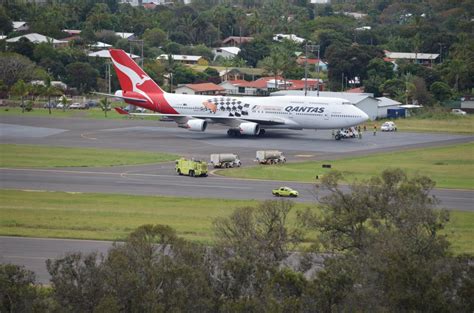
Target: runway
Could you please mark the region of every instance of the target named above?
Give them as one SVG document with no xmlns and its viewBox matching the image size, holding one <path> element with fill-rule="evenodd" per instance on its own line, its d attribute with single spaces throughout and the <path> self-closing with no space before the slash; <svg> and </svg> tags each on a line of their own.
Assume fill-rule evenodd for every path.
<svg viewBox="0 0 474 313">
<path fill-rule="evenodd" d="M 196 197 L 235 199 L 255 199 L 259 200 L 272 199 L 271 189 L 284 185 L 288 185 L 298 190 L 301 195 L 294 201 L 303 202 L 317 202 L 316 195 L 322 196 L 328 193 L 320 190 L 316 193 L 315 183 L 300 183 L 284 181 L 273 181 L 238 179 L 213 176 L 205 177 L 189 177 L 176 175 L 172 169 L 165 166 L 154 169 L 150 166 L 136 166 L 138 167 L 115 168 L 115 170 L 53 169 L 0 169 L 2 180 L 0 184 L 0 189 L 39 190 L 74 192 L 93 192 L 144 195 L 158 195 Z M 473 211 L 474 192 L 466 190 L 436 189 L 431 193 L 441 201 L 440 207 L 468 211 Z M 347 186 L 343 189 L 348 190 Z"/>
<path fill-rule="evenodd" d="M 377 133 L 376 137 L 369 132 L 364 133 L 362 139 L 336 141 L 332 139 L 330 131 L 270 131 L 262 138 L 227 138 L 225 128 L 213 125 L 204 133 L 194 133 L 176 127 L 175 123 L 138 120 L 100 120 L 77 118 L 30 117 L 26 115 L 15 117 L 0 116 L 0 143 L 82 147 L 113 148 L 132 150 L 168 152 L 187 157 L 194 157 L 208 160 L 211 153 L 237 153 L 245 166 L 254 165 L 255 150 L 266 149 L 277 149 L 283 151 L 289 162 L 331 159 L 407 149 L 446 145 L 473 141 L 474 137 L 446 134 L 404 133 Z M 237 199 L 271 199 L 270 189 L 283 185 L 289 185 L 301 191 L 297 201 L 312 202 L 316 200 L 314 184 L 277 181 L 246 180 L 212 176 L 205 178 L 178 177 L 174 172 L 174 163 L 98 168 L 0 169 L 1 180 L 0 188 L 6 189 L 65 191 L 177 196 Z M 111 243 L 93 241 L 0 237 L 1 261 L 24 265 L 36 272 L 40 281 L 46 283 L 49 279 L 43 262 L 48 258 L 56 258 L 69 251 L 106 252 Z M 437 189 L 432 192 L 441 202 L 441 206 L 450 209 L 473 211 L 474 195 L 473 191 Z"/>
</svg>

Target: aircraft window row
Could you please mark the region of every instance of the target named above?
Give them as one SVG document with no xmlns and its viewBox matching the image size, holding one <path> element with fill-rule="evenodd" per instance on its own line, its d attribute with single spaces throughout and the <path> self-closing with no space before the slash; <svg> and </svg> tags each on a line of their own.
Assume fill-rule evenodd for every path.
<svg viewBox="0 0 474 313">
<path fill-rule="evenodd" d="M 296 113 L 296 115 L 300 115 L 313 116 L 323 116 L 323 114 L 307 113 Z"/>
<path fill-rule="evenodd" d="M 341 114 L 343 115 L 339 115 L 335 114 L 337 115 L 330 115 L 333 117 L 340 117 L 353 118 L 357 118 L 361 116 L 355 115 L 345 115 Z"/>
<path fill-rule="evenodd" d="M 289 113 L 287 112 L 269 112 L 267 113 L 278 114 L 283 114 L 287 115 Z"/>
</svg>

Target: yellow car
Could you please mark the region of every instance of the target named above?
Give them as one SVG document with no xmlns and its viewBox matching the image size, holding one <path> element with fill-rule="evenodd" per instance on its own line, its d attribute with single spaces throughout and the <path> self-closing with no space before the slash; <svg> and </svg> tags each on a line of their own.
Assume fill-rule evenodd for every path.
<svg viewBox="0 0 474 313">
<path fill-rule="evenodd" d="M 282 187 L 275 189 L 272 190 L 272 194 L 275 196 L 280 197 L 280 196 L 285 197 L 297 197 L 299 193 L 295 190 L 289 187 L 285 187 Z"/>
</svg>

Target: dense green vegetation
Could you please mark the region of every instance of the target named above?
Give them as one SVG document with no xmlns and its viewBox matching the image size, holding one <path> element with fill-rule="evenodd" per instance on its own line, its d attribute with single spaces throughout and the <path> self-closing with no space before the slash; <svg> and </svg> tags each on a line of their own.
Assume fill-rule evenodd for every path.
<svg viewBox="0 0 474 313">
<path fill-rule="evenodd" d="M 297 210 L 298 226 L 290 221 L 290 214 L 296 210 L 290 201 L 268 201 L 235 209 L 230 214 L 212 219 L 212 246 L 186 240 L 180 237 L 171 226 L 160 224 L 146 224 L 132 231 L 123 243 L 113 245 L 106 256 L 90 253 L 71 252 L 54 260 L 46 260 L 46 267 L 51 276 L 49 289 L 44 289 L 36 285 L 33 273 L 17 265 L 0 264 L 0 289 L 3 295 L 0 305 L 0 311 L 11 311 L 64 312 L 344 312 L 352 311 L 369 312 L 472 312 L 474 305 L 472 298 L 473 273 L 472 256 L 464 255 L 454 256 L 444 229 L 449 223 L 449 212 L 433 210 L 436 200 L 429 196 L 434 183 L 424 176 L 409 180 L 401 170 L 392 170 L 353 186 L 349 192 L 344 192 L 338 188 L 339 174 L 328 175 L 321 186 L 332 192 L 320 199 L 320 210 Z M 291 253 L 305 236 L 314 244 L 306 251 Z M 226 209 L 229 203 L 220 203 Z"/>
<path fill-rule="evenodd" d="M 322 176 L 328 172 L 322 168 L 322 164 L 331 164 L 332 168 L 343 173 L 345 182 L 351 182 L 357 179 L 364 179 L 379 174 L 386 168 L 398 167 L 403 169 L 410 175 L 420 174 L 428 176 L 436 182 L 436 186 L 442 188 L 454 188 L 473 189 L 474 157 L 474 143 L 463 144 L 451 146 L 419 149 L 396 152 L 384 153 L 360 157 L 352 157 L 335 160 L 326 160 L 315 162 L 306 162 L 267 166 L 263 165 L 252 167 L 229 169 L 218 171 L 220 175 L 247 178 L 315 182 L 316 175 Z"/>
<path fill-rule="evenodd" d="M 178 159 L 177 155 L 163 153 L 147 152 L 141 152 L 111 149 L 83 148 L 61 147 L 26 145 L 0 144 L 1 152 L 0 167 L 7 167 L 11 168 L 22 167 L 94 167 L 141 164 L 145 164 L 172 161 Z"/>
<path fill-rule="evenodd" d="M 12 21 L 22 20 L 29 23 L 29 32 L 36 32 L 59 39 L 69 36 L 62 29 L 81 29 L 82 34 L 67 47 L 55 49 L 49 44 L 34 45 L 26 40 L 6 46 L 4 41 L 0 42 L 0 61 L 3 65 L 0 71 L 1 90 L 23 97 L 27 95 L 53 95 L 58 92 L 46 86 L 25 92 L 21 85 L 13 88 L 16 82 L 37 79 L 60 79 L 79 92 L 94 90 L 106 90 L 105 71 L 105 60 L 88 58 L 84 50 L 91 42 L 102 41 L 138 54 L 138 46 L 115 35 L 114 31 L 131 32 L 144 42 L 144 68 L 158 83 L 164 83 L 164 76 L 173 72 L 173 84 L 209 81 L 219 81 L 217 71 L 210 69 L 199 73 L 172 60 L 154 61 L 159 54 L 191 54 L 204 56 L 212 65 L 229 66 L 258 66 L 266 70 L 266 75 L 282 75 L 287 78 L 302 78 L 304 70 L 295 63 L 295 52 L 303 52 L 305 47 L 289 41 L 279 43 L 271 40 L 276 33 L 293 33 L 319 45 L 320 56 L 329 63 L 328 86 L 330 90 L 339 90 L 358 85 L 364 86 L 366 91 L 380 95 L 385 94 L 404 103 L 413 101 L 427 106 L 472 93 L 474 72 L 473 5 L 469 0 L 441 2 L 437 0 L 421 1 L 334 1 L 329 5 L 313 5 L 306 1 L 263 0 L 255 1 L 232 1 L 194 0 L 189 6 L 177 1 L 171 6 L 161 5 L 152 10 L 119 3 L 115 0 L 77 0 L 73 1 L 52 1 L 42 6 L 10 1 L 0 7 L 0 32 L 12 37 L 20 34 L 12 31 Z M 399 61 L 395 71 L 392 63 L 384 61 L 384 50 L 418 53 L 440 53 L 433 67 Z M 227 36 L 253 36 L 254 40 L 241 45 L 241 53 L 233 60 L 213 60 L 211 48 L 219 46 Z M 356 12 L 364 14 L 360 19 L 341 12 Z M 315 77 L 315 68 L 310 68 L 310 75 Z M 118 87 L 114 78 L 113 89 Z M 349 83 L 358 79 L 359 84 Z"/>
</svg>

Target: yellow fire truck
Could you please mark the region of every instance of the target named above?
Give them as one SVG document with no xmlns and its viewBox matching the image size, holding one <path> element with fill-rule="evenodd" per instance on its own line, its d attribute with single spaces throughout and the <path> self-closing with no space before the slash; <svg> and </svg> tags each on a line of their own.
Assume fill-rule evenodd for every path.
<svg viewBox="0 0 474 313">
<path fill-rule="evenodd" d="M 191 159 L 191 160 L 183 158 L 179 158 L 181 159 L 176 160 L 176 173 L 179 175 L 187 175 L 192 177 L 207 176 L 208 174 L 208 167 L 207 162 L 198 160 Z"/>
</svg>

